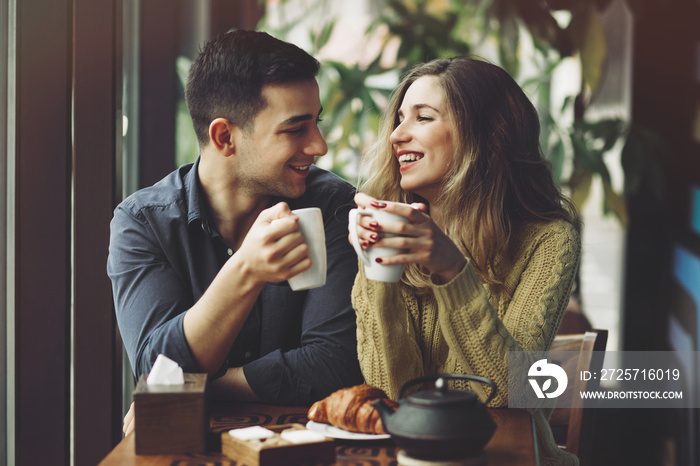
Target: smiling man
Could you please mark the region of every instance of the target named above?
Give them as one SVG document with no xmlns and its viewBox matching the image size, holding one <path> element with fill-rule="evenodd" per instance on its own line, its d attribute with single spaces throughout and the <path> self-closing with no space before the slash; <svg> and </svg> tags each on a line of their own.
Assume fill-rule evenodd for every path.
<svg viewBox="0 0 700 466">
<path fill-rule="evenodd" d="M 200 147 L 198 161 L 181 167 L 156 184 L 134 194 L 117 206 L 111 225 L 111 239 L 107 269 L 112 282 L 118 324 L 136 377 L 149 372 L 159 353 L 179 363 L 186 372 L 206 372 L 212 376 L 211 387 L 216 394 L 231 399 L 301 405 L 320 399 L 341 387 L 362 383 L 356 352 L 355 317 L 350 302 L 350 292 L 357 268 L 356 256 L 345 239 L 354 187 L 335 176 L 312 165 L 315 157 L 324 155 L 328 149 L 317 125 L 322 110 L 317 82 L 318 62 L 301 49 L 260 32 L 240 31 L 226 33 L 207 43 L 192 66 L 185 93 Z M 286 280 L 311 266 L 308 251 L 291 209 L 320 206 L 324 219 L 328 260 L 327 285 L 310 290 L 293 292 Z"/>
</svg>

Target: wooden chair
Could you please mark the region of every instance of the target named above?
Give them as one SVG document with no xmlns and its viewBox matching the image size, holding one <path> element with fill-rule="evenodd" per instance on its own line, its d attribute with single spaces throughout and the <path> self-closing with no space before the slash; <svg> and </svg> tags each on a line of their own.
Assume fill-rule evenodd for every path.
<svg viewBox="0 0 700 466">
<path fill-rule="evenodd" d="M 587 390 L 597 390 L 599 386 L 599 379 L 584 381 L 579 376 L 580 371 L 587 370 L 600 372 L 603 362 L 602 352 L 594 357 L 594 351 L 599 352 L 605 351 L 608 331 L 593 329 L 582 334 L 566 335 L 556 335 L 551 350 L 551 357 L 553 362 L 563 367 L 567 374 L 569 382 L 566 390 L 557 400 L 557 405 L 563 407 L 555 407 L 549 422 L 556 440 L 561 449 L 574 453 L 579 457 L 582 466 L 589 464 L 591 450 L 595 409 L 584 409 L 584 401 L 577 397 L 573 397 L 574 393 Z M 556 360 L 565 355 L 557 351 L 577 352 L 575 356 L 570 357 L 566 360 Z"/>
</svg>

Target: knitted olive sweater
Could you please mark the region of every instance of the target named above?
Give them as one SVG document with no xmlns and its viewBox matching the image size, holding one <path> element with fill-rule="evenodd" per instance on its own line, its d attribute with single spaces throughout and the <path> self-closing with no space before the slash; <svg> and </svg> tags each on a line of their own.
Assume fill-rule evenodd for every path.
<svg viewBox="0 0 700 466">
<path fill-rule="evenodd" d="M 512 263 L 498 262 L 496 266 L 508 271 L 505 278 L 507 294 L 481 283 L 470 263 L 448 284 L 438 285 L 434 276 L 430 294 L 417 295 L 405 284 L 387 283 L 368 280 L 361 262 L 352 293 L 352 300 L 357 316 L 358 354 L 362 371 L 367 383 L 382 389 L 395 400 L 400 387 L 406 382 L 419 376 L 443 373 L 457 373 L 478 375 L 494 381 L 500 390 L 490 406 L 508 406 L 508 377 L 507 356 L 509 351 L 539 351 L 549 349 L 563 317 L 580 257 L 580 236 L 571 223 L 561 220 L 548 223 L 527 224 L 514 234 L 515 259 Z M 554 441 L 548 421 L 552 409 L 532 409 L 542 464 L 571 465 L 579 464 L 576 457 L 559 449 Z M 484 401 L 490 389 L 482 383 L 465 384 Z"/>
</svg>

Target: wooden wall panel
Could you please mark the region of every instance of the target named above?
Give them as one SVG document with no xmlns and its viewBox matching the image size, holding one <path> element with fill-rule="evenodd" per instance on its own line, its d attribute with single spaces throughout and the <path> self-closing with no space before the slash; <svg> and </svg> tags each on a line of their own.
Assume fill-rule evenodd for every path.
<svg viewBox="0 0 700 466">
<path fill-rule="evenodd" d="M 48 457 L 56 464 L 66 464 L 69 456 L 69 439 L 70 295 L 70 177 L 71 155 L 70 125 L 71 105 L 71 0 L 23 0 L 17 2 L 17 36 L 15 150 L 15 172 L 9 175 L 13 177 L 15 202 L 14 248 L 8 254 L 14 254 L 15 262 L 13 291 L 15 298 L 14 316 L 15 322 L 14 348 L 9 349 L 15 360 L 15 418 L 16 464 L 44 464 Z"/>
<path fill-rule="evenodd" d="M 76 465 L 93 465 L 98 463 L 121 437 L 121 342 L 117 341 L 110 283 L 106 273 L 106 267 L 109 239 L 109 226 L 115 201 L 117 151 L 121 146 L 121 68 L 120 2 L 116 0 L 74 0 L 74 154 L 73 177 L 74 201 L 73 205 L 74 349 L 74 456 Z"/>
</svg>

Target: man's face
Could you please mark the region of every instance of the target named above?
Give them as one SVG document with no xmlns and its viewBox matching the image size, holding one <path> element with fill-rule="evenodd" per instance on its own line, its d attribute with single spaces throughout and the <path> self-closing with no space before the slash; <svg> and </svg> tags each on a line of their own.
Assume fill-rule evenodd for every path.
<svg viewBox="0 0 700 466">
<path fill-rule="evenodd" d="M 268 105 L 255 117 L 251 127 L 242 132 L 236 147 L 236 176 L 239 183 L 253 195 L 262 196 L 279 196 L 289 198 L 296 198 L 302 195 L 306 188 L 305 181 L 315 157 L 324 155 L 327 151 L 327 146 L 317 125 L 322 108 L 320 102 L 318 85 L 314 79 L 264 86 L 261 93 Z"/>
</svg>

